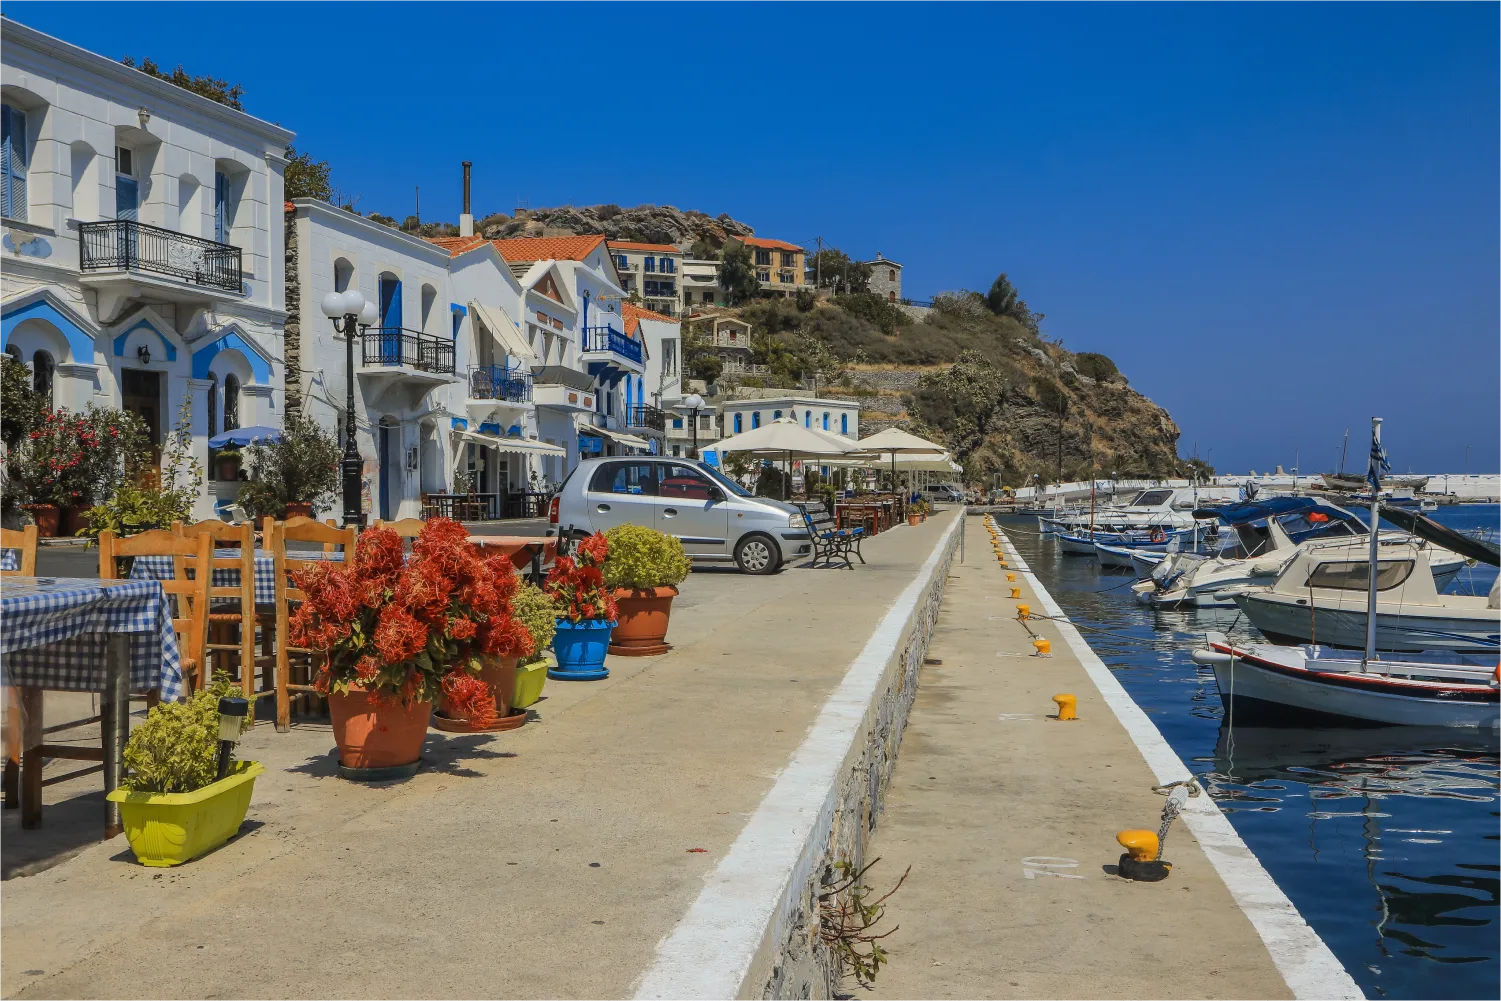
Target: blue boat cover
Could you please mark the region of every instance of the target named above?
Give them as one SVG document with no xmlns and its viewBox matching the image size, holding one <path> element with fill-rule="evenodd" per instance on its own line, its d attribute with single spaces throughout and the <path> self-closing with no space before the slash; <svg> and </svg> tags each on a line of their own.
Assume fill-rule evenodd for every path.
<svg viewBox="0 0 1501 1001">
<path fill-rule="evenodd" d="M 1317 497 L 1271 497 L 1266 500 L 1221 507 L 1196 509 L 1193 513 L 1194 517 L 1203 519 L 1216 518 L 1229 525 L 1236 525 L 1318 508 L 1328 514 L 1332 520 L 1341 521 L 1353 520 L 1353 516 L 1341 509 L 1321 502 Z"/>
<path fill-rule="evenodd" d="M 282 435 L 281 429 L 264 426 L 252 426 L 248 427 L 232 429 L 210 439 L 208 443 L 210 447 L 218 449 L 230 446 L 242 447 L 255 443 L 269 443 L 281 441 Z"/>
</svg>

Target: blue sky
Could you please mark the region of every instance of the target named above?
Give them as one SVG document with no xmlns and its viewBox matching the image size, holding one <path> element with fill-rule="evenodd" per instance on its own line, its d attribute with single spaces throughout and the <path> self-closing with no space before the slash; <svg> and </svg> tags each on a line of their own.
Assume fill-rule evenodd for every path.
<svg viewBox="0 0 1501 1001">
<path fill-rule="evenodd" d="M 766 235 L 808 243 L 817 235 L 861 258 L 879 251 L 904 263 L 908 294 L 987 285 L 1005 270 L 1066 348 L 1105 352 L 1183 427 L 1182 454 L 1197 448 L 1222 470 L 1332 467 L 1346 426 L 1360 443 L 1371 414 L 1383 416 L 1394 469 L 1462 470 L 1468 444 L 1472 471 L 1498 471 L 1498 434 L 1498 9 L 1494 4 L 849 5 L 461 5 L 45 4 L 7 2 L 6 15 L 106 55 L 143 57 L 243 83 L 247 110 L 298 131 L 298 146 L 334 163 L 336 182 L 370 210 L 405 216 L 420 184 L 424 218 L 457 218 L 460 159 L 475 161 L 475 212 L 510 211 L 517 204 L 663 203 L 736 216 Z"/>
</svg>

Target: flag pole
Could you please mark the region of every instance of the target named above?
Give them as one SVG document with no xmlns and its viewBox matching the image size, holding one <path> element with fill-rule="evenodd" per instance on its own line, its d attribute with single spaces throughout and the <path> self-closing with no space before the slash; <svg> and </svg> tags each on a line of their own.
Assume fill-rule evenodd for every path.
<svg viewBox="0 0 1501 1001">
<path fill-rule="evenodd" d="M 1381 442 L 1382 417 L 1372 417 L 1372 441 L 1367 478 L 1371 488 L 1368 587 L 1368 613 L 1363 668 L 1369 671 L 1369 662 L 1375 659 L 1378 593 L 1379 541 L 1379 508 L 1380 476 L 1386 461 Z"/>
</svg>

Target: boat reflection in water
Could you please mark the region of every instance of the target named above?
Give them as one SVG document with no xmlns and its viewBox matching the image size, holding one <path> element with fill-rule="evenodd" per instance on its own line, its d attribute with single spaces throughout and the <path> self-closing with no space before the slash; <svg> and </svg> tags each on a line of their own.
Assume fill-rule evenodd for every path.
<svg viewBox="0 0 1501 1001">
<path fill-rule="evenodd" d="M 1447 965 L 1496 964 L 1493 917 L 1499 896 L 1495 832 L 1477 838 L 1472 821 L 1475 804 L 1497 803 L 1498 749 L 1496 731 L 1447 727 L 1319 728 L 1243 727 L 1222 723 L 1210 770 L 1199 774 L 1213 797 L 1242 831 L 1254 831 L 1260 859 L 1277 880 L 1309 880 L 1328 884 L 1300 907 L 1311 922 L 1322 907 L 1346 912 L 1334 935 L 1347 941 L 1329 943 L 1344 955 L 1364 954 L 1367 971 L 1350 970 L 1361 980 L 1382 985 L 1372 996 L 1476 996 L 1473 973 L 1460 979 L 1468 984 L 1456 994 L 1441 968 L 1423 976 L 1413 960 Z M 1360 934 L 1347 918 L 1362 914 L 1368 941 L 1349 941 Z M 1267 851 L 1268 839 L 1285 842 L 1286 851 Z M 1300 810 L 1303 822 L 1289 826 L 1285 814 Z M 1478 980 L 1494 984 L 1495 972 Z M 1354 881 L 1363 873 L 1364 888 Z"/>
</svg>

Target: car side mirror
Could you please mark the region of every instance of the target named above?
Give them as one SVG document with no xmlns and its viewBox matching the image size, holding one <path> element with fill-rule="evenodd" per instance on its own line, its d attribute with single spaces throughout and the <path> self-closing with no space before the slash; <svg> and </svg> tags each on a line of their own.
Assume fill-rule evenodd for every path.
<svg viewBox="0 0 1501 1001">
<path fill-rule="evenodd" d="M 712 487 L 709 496 L 710 503 L 720 503 L 726 501 L 726 493 L 717 487 Z"/>
</svg>

